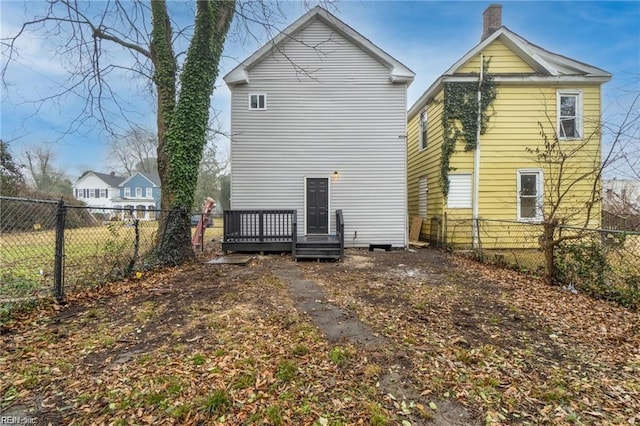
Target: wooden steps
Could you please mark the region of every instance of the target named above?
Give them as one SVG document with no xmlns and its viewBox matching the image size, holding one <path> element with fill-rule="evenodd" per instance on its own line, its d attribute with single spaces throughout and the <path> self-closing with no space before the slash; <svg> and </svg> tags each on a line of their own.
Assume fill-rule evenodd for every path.
<svg viewBox="0 0 640 426">
<path fill-rule="evenodd" d="M 294 258 L 297 260 L 304 259 L 318 259 L 341 260 L 342 252 L 340 241 L 336 236 L 326 235 L 328 236 L 307 236 L 296 241 L 295 246 Z"/>
</svg>

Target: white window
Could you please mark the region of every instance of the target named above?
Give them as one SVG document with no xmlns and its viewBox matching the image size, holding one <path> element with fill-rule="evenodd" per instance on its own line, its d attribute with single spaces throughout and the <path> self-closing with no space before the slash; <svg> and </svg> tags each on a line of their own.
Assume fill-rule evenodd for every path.
<svg viewBox="0 0 640 426">
<path fill-rule="evenodd" d="M 267 110 L 267 99 L 266 94 L 262 93 L 250 93 L 249 96 L 249 110 Z"/>
<path fill-rule="evenodd" d="M 130 197 L 130 189 L 129 187 L 125 187 L 124 190 L 124 197 Z"/>
<path fill-rule="evenodd" d="M 472 208 L 472 177 L 471 173 L 459 173 L 457 174 L 450 174 L 449 177 L 450 186 L 449 184 L 448 203 L 448 208 Z"/>
<path fill-rule="evenodd" d="M 537 222 L 542 220 L 543 194 L 542 177 L 542 171 L 538 169 L 522 169 L 517 171 L 517 221 L 530 221 Z"/>
<path fill-rule="evenodd" d="M 95 198 L 95 193 L 94 189 L 89 189 L 89 198 Z"/>
<path fill-rule="evenodd" d="M 427 110 L 425 109 L 420 113 L 419 122 L 419 144 L 420 150 L 427 149 L 428 137 L 427 131 L 428 127 L 428 123 Z"/>
<path fill-rule="evenodd" d="M 142 196 L 142 188 L 138 187 L 136 187 L 135 190 L 135 195 L 137 198 L 141 198 Z"/>
<path fill-rule="evenodd" d="M 100 197 L 103 198 L 107 198 L 108 194 L 107 196 L 107 189 L 100 189 Z"/>
<path fill-rule="evenodd" d="M 558 121 L 557 126 L 559 139 L 578 139 L 582 137 L 582 122 L 581 118 L 582 110 L 582 95 L 581 91 L 557 91 L 557 111 Z"/>
<path fill-rule="evenodd" d="M 419 180 L 418 189 L 419 192 L 418 197 L 418 204 L 419 204 L 418 208 L 419 216 L 426 219 L 427 213 L 427 180 L 426 176 L 422 176 Z"/>
<path fill-rule="evenodd" d="M 146 188 L 146 198 L 153 198 L 152 192 L 152 188 Z"/>
</svg>

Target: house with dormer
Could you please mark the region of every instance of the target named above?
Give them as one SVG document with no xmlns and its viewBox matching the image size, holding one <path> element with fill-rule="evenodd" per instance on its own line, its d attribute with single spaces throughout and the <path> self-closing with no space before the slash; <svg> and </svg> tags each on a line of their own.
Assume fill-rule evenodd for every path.
<svg viewBox="0 0 640 426">
<path fill-rule="evenodd" d="M 118 196 L 112 200 L 114 206 L 125 211 L 135 212 L 136 218 L 143 220 L 151 220 L 156 219 L 158 210 L 160 209 L 161 195 L 161 189 L 159 176 L 148 173 L 136 172 L 131 176 L 123 180 L 119 185 Z"/>
</svg>

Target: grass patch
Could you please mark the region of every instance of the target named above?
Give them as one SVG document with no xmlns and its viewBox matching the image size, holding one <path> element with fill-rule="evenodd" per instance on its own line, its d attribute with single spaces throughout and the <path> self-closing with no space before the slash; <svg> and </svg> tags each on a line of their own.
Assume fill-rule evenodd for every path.
<svg viewBox="0 0 640 426">
<path fill-rule="evenodd" d="M 290 361 L 284 360 L 286 361 L 280 361 L 277 366 L 276 376 L 280 381 L 284 382 L 288 382 L 292 380 L 295 376 L 297 372 L 297 366 Z"/>
<path fill-rule="evenodd" d="M 344 348 L 337 346 L 330 350 L 329 354 L 329 358 L 332 363 L 338 366 L 342 366 L 346 365 L 349 361 L 351 356 L 348 351 Z"/>
<path fill-rule="evenodd" d="M 229 395 L 226 391 L 221 389 L 217 389 L 204 399 L 201 405 L 201 409 L 208 415 L 217 417 L 225 413 L 232 405 L 232 401 Z"/>
</svg>

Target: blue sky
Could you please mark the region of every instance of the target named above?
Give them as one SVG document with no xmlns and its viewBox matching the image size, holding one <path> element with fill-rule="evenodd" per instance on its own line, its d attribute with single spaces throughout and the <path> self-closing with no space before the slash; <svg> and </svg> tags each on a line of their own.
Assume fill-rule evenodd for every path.
<svg viewBox="0 0 640 426">
<path fill-rule="evenodd" d="M 605 119 L 615 120 L 616 115 L 625 110 L 631 99 L 631 92 L 640 92 L 640 1 L 614 2 L 547 1 L 503 1 L 503 24 L 538 46 L 606 70 L 615 75 L 603 88 L 603 114 Z M 56 164 L 74 178 L 87 169 L 108 172 L 107 148 L 109 137 L 95 121 L 88 121 L 69 134 L 65 133 L 69 123 L 77 116 L 82 101 L 75 94 L 40 104 L 31 101 L 52 95 L 67 78 L 66 71 L 74 60 L 54 54 L 54 41 L 28 32 L 20 43 L 21 57 L 12 64 L 6 77 L 8 85 L 2 88 L 0 137 L 11 144 L 11 149 L 16 155 L 31 144 L 46 143 L 57 153 Z M 338 1 L 333 13 L 373 42 L 413 70 L 417 76 L 408 90 L 408 108 L 439 75 L 479 42 L 482 28 L 482 12 L 492 1 Z M 127 109 L 127 118 L 155 132 L 155 107 L 153 99 L 142 82 L 136 82 L 126 75 L 120 75 L 110 82 Z M 235 34 L 228 39 L 217 88 L 211 106 L 217 111 L 223 131 L 228 129 L 229 92 L 220 78 L 265 42 Z M 4 1 L 0 2 L 0 35 L 5 38 L 17 29 L 25 14 L 42 14 L 45 2 Z M 302 2 L 283 2 L 283 8 L 287 16 L 281 24 L 281 29 L 305 12 Z M 173 2 L 171 7 L 179 11 L 178 19 L 192 17 L 193 5 Z M 124 52 L 117 49 L 110 51 L 111 57 L 124 61 Z M 228 141 L 222 138 L 218 143 L 222 152 L 228 152 Z M 110 118 L 114 125 L 125 125 L 115 114 Z"/>
</svg>

